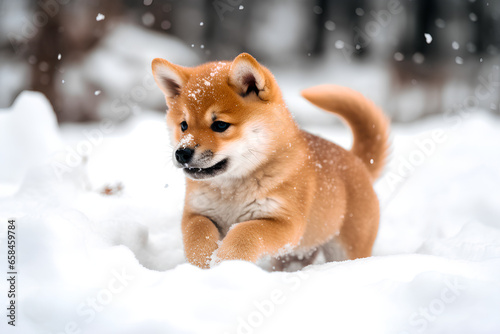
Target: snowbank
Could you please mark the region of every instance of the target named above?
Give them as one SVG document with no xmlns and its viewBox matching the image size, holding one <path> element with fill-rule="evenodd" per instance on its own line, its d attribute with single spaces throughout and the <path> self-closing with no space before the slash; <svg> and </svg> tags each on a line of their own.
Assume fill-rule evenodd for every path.
<svg viewBox="0 0 500 334">
<path fill-rule="evenodd" d="M 16 218 L 18 247 L 17 323 L 15 329 L 7 325 L 5 316 L 0 324 L 3 333 L 158 333 L 500 333 L 500 205 L 499 175 L 500 122 L 485 114 L 478 113 L 450 124 L 438 117 L 412 126 L 395 126 L 392 162 L 377 186 L 383 213 L 379 237 L 372 258 L 311 266 L 295 273 L 269 273 L 250 263 L 235 261 L 204 271 L 185 263 L 179 227 L 183 197 L 183 177 L 170 163 L 170 148 L 163 115 L 144 111 L 118 127 L 109 124 L 65 125 L 58 129 L 45 99 L 38 94 L 25 92 L 11 109 L 0 114 L 0 188 L 0 219 L 4 227 L 0 229 L 0 268 L 6 268 L 6 225 L 9 218 Z M 317 127 L 309 130 L 349 146 L 350 136 L 346 129 L 335 127 Z M 6 280 L 0 280 L 3 299 L 8 288 Z"/>
</svg>

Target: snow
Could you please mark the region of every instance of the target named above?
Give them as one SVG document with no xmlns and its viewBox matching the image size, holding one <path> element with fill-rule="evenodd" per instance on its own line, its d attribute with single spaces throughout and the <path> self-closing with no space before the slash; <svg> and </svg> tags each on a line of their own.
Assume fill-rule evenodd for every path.
<svg viewBox="0 0 500 334">
<path fill-rule="evenodd" d="M 433 39 L 431 34 L 427 33 L 424 34 L 426 41 L 426 43 L 429 44 L 431 43 Z"/>
<path fill-rule="evenodd" d="M 150 27 L 154 24 L 155 20 L 155 15 L 150 12 L 148 12 L 142 15 L 142 22 L 145 26 Z"/>
<path fill-rule="evenodd" d="M 98 13 L 96 17 L 96 21 L 101 21 L 105 19 L 105 15 L 101 13 Z"/>
<path fill-rule="evenodd" d="M 404 60 L 404 55 L 402 53 L 398 52 L 397 52 L 395 53 L 394 54 L 394 58 L 396 61 L 400 61 Z"/>
<path fill-rule="evenodd" d="M 191 142 L 195 139 L 194 138 L 192 134 L 188 134 L 184 136 L 183 136 L 179 142 L 179 147 L 185 148 L 189 145 L 193 143 Z"/>
<path fill-rule="evenodd" d="M 437 27 L 442 29 L 445 28 L 446 24 L 446 23 L 443 19 L 439 18 L 435 20 L 435 23 Z"/>
<path fill-rule="evenodd" d="M 183 174 L 173 167 L 164 114 L 142 111 L 119 125 L 107 126 L 101 123 L 58 125 L 47 100 L 38 93 L 23 92 L 11 109 L 0 111 L 0 221 L 15 217 L 18 228 L 18 320 L 15 330 L 1 321 L 2 333 L 223 333 L 498 333 L 500 329 L 500 205 L 499 172 L 500 120 L 478 110 L 454 115 L 453 122 L 438 116 L 412 125 L 394 125 L 391 160 L 385 173 L 376 185 L 382 208 L 380 232 L 371 258 L 310 266 L 296 273 L 268 272 L 256 265 L 239 261 L 226 262 L 208 271 L 184 263 L 180 229 L 184 190 Z M 349 147 L 351 139 L 347 129 L 334 126 L 308 126 L 309 130 Z M 124 186 L 121 194 L 105 196 L 101 189 L 118 182 Z M 6 229 L 0 228 L 0 252 L 5 255 Z M 67 166 L 63 173 L 55 173 L 55 161 Z M 67 156 L 80 156 L 79 163 L 68 164 Z M 6 268 L 6 256 L 0 256 L 0 268 Z M 7 281 L 1 279 L 0 290 L 7 291 Z"/>
<path fill-rule="evenodd" d="M 64 74 L 58 74 L 59 79 L 64 79 L 68 82 L 61 87 L 61 94 L 65 96 L 68 104 L 68 110 L 72 110 L 74 105 L 81 105 L 90 107 L 89 113 L 96 113 L 99 117 L 120 120 L 127 117 L 141 108 L 166 110 L 164 95 L 157 88 L 151 72 L 151 60 L 158 57 L 167 59 L 171 62 L 185 66 L 192 66 L 200 61 L 193 51 L 176 38 L 142 28 L 130 23 L 119 22 L 115 24 L 86 57 L 76 60 L 67 61 Z M 102 94 L 96 99 L 90 98 L 96 90 L 101 90 Z"/>
<path fill-rule="evenodd" d="M 17 187 L 22 181 L 29 168 L 45 163 L 49 160 L 51 154 L 53 154 L 63 146 L 57 126 L 57 121 L 49 101 L 42 95 L 34 92 L 24 91 L 16 100 L 11 108 L 0 113 L 0 139 L 2 163 L 0 165 L 0 196 Z"/>
<path fill-rule="evenodd" d="M 333 21 L 329 20 L 328 19 L 325 23 L 325 28 L 330 31 L 336 30 L 335 29 L 336 25 L 335 24 Z"/>
<path fill-rule="evenodd" d="M 335 43 L 335 47 L 338 49 L 342 49 L 344 47 L 345 43 L 341 40 L 337 40 Z"/>
</svg>

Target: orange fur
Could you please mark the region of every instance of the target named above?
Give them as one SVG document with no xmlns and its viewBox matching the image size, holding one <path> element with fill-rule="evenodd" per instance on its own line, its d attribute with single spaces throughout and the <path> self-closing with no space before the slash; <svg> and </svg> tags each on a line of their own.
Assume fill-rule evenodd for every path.
<svg viewBox="0 0 500 334">
<path fill-rule="evenodd" d="M 323 139 L 299 129 L 287 109 L 278 86 L 270 71 L 248 54 L 241 54 L 231 62 L 213 62 L 190 68 L 178 66 L 161 59 L 154 59 L 152 66 L 156 82 L 165 94 L 168 107 L 167 120 L 177 151 L 188 150 L 192 152 L 192 160 L 183 163 L 175 154 L 174 161 L 186 173 L 186 196 L 182 227 L 186 258 L 190 263 L 205 268 L 224 260 L 238 259 L 256 262 L 265 255 L 299 257 L 322 250 L 327 261 L 350 258 L 369 257 L 378 231 L 379 205 L 372 184 L 384 166 L 387 146 L 388 123 L 382 112 L 360 94 L 346 88 L 330 85 L 314 87 L 303 91 L 304 97 L 321 108 L 337 113 L 347 121 L 354 133 L 354 147 L 349 151 Z M 220 132 L 213 131 L 214 122 L 224 122 L 230 124 L 226 131 Z"/>
</svg>

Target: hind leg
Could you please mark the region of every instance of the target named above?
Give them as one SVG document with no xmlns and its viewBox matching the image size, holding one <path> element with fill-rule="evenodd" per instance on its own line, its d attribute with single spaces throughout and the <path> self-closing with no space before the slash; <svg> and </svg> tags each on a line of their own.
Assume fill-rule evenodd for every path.
<svg viewBox="0 0 500 334">
<path fill-rule="evenodd" d="M 346 251 L 344 245 L 341 244 L 341 242 L 338 237 L 336 237 L 331 240 L 323 245 L 322 245 L 321 249 L 323 253 L 325 260 L 325 262 L 342 261 L 347 260 L 349 259 Z"/>
<path fill-rule="evenodd" d="M 342 225 L 338 236 L 339 242 L 342 245 L 348 259 L 352 259 L 363 258 L 371 256 L 373 247 L 378 231 L 380 215 L 379 201 L 371 185 L 361 183 L 359 188 L 353 188 L 349 190 L 351 197 L 345 210 Z"/>
<path fill-rule="evenodd" d="M 339 261 L 343 261 L 351 259 L 362 258 L 371 256 L 372 249 L 376 234 L 368 231 L 361 231 L 354 226 L 345 228 L 343 227 L 339 236 L 324 244 L 321 248 L 326 262 Z M 345 223 L 352 224 L 350 221 Z"/>
<path fill-rule="evenodd" d="M 273 259 L 272 264 L 273 271 L 296 271 L 314 263 L 317 258 L 319 253 L 319 249 L 315 249 L 306 253 L 296 254 L 292 253 L 277 257 Z"/>
<path fill-rule="evenodd" d="M 345 218 L 344 223 L 341 229 L 339 237 L 338 237 L 348 259 L 352 259 L 368 257 L 372 255 L 372 250 L 378 231 L 379 220 L 378 207 L 377 208 L 377 213 L 367 211 L 355 213 Z"/>
</svg>

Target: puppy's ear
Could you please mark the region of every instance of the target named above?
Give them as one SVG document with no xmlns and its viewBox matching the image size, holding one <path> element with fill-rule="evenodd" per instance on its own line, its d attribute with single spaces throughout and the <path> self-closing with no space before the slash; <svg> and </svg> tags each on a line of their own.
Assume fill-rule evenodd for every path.
<svg viewBox="0 0 500 334">
<path fill-rule="evenodd" d="M 236 91 L 242 97 L 250 96 L 255 93 L 261 100 L 268 100 L 270 97 L 270 82 L 263 67 L 248 53 L 242 53 L 235 58 L 232 63 L 229 74 L 229 83 Z"/>
<path fill-rule="evenodd" d="M 186 83 L 189 77 L 186 69 L 181 66 L 175 65 L 171 63 L 166 60 L 159 58 L 157 58 L 152 61 L 152 70 L 154 78 L 158 86 L 162 90 L 166 97 L 168 102 L 180 94 L 182 88 Z"/>
</svg>

